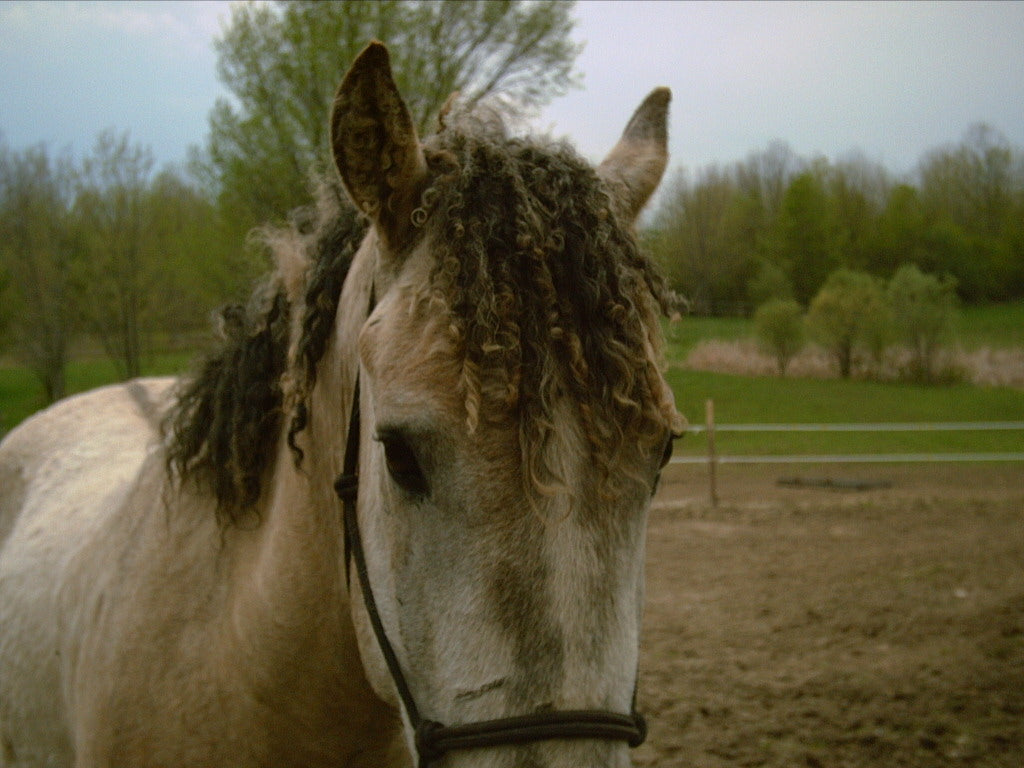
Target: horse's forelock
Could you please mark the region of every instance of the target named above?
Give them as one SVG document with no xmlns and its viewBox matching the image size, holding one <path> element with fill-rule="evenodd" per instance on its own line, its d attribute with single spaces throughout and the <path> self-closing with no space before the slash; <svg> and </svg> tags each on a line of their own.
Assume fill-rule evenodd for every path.
<svg viewBox="0 0 1024 768">
<path fill-rule="evenodd" d="M 470 427 L 488 413 L 516 412 L 523 425 L 524 476 L 543 486 L 552 479 L 543 459 L 551 434 L 553 404 L 562 396 L 575 401 L 592 456 L 610 478 L 618 452 L 637 440 L 660 435 L 676 421 L 675 411 L 661 394 L 657 313 L 670 310 L 671 296 L 648 258 L 637 247 L 631 224 L 620 220 L 596 171 L 564 143 L 505 138 L 493 132 L 470 133 L 446 130 L 427 143 L 427 158 L 444 158 L 445 171 L 423 196 L 430 208 L 425 227 L 437 257 L 431 283 L 452 314 L 450 327 L 463 360 L 462 383 Z"/>
</svg>

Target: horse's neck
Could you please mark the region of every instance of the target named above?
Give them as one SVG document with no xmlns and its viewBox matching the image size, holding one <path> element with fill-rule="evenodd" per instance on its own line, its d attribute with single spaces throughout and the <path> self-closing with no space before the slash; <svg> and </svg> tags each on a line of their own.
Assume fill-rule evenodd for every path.
<svg viewBox="0 0 1024 768">
<path fill-rule="evenodd" d="M 309 422 L 296 438 L 303 455 L 299 465 L 283 436 L 279 441 L 277 458 L 264 496 L 258 529 L 238 532 L 235 567 L 249 572 L 242 577 L 251 585 L 248 595 L 243 596 L 244 605 L 237 606 L 254 628 L 269 619 L 299 627 L 322 623 L 327 612 L 332 633 L 343 635 L 343 645 L 352 635 L 344 570 L 343 536 L 340 502 L 334 491 L 334 481 L 341 471 L 349 417 L 358 364 L 356 354 L 358 330 L 365 320 L 370 294 L 369 284 L 373 266 L 369 253 L 361 252 L 350 272 L 336 321 L 339 327 L 320 364 L 316 384 L 308 402 Z"/>
<path fill-rule="evenodd" d="M 223 552 L 230 560 L 231 588 L 224 635 L 229 638 L 220 657 L 243 662 L 232 664 L 233 690 L 248 690 L 270 710 L 259 714 L 281 730 L 267 734 L 268 742 L 273 742 L 299 722 L 321 750 L 328 744 L 346 765 L 365 765 L 354 757 L 347 763 L 345 755 L 367 755 L 366 765 L 401 764 L 401 730 L 399 716 L 373 693 L 362 667 L 345 581 L 341 516 L 331 484 L 320 462 L 311 461 L 308 451 L 301 467 L 296 467 L 284 440 L 266 495 L 260 524 L 230 531 Z"/>
<path fill-rule="evenodd" d="M 256 530 L 240 532 L 238 566 L 251 571 L 251 583 L 259 592 L 259 610 L 271 609 L 276 620 L 286 613 L 300 614 L 294 617 L 299 620 L 303 611 L 346 601 L 340 577 L 341 543 L 340 519 L 333 509 L 338 500 L 331 498 L 331 483 L 307 468 L 309 459 L 297 468 L 289 451 L 284 449 L 278 459 L 271 483 L 265 496 L 266 507 Z"/>
</svg>

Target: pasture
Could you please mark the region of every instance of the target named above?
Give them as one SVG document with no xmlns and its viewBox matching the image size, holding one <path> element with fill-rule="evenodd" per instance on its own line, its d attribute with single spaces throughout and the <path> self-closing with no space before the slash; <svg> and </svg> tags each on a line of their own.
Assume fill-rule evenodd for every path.
<svg viewBox="0 0 1024 768">
<path fill-rule="evenodd" d="M 670 368 L 667 377 L 676 394 L 677 406 L 692 425 L 703 425 L 706 399 L 714 399 L 717 424 L 792 423 L 957 422 L 1024 421 L 1024 390 L 1002 387 L 978 387 L 966 384 L 932 386 L 852 380 L 780 379 L 776 377 L 752 377 Z M 1019 431 L 947 432 L 750 433 L 722 432 L 716 436 L 719 454 L 841 454 L 850 453 L 1020 451 L 1024 438 Z M 676 444 L 676 455 L 700 455 L 706 450 L 703 435 L 688 435 Z"/>
<path fill-rule="evenodd" d="M 786 468 L 722 467 L 723 503 L 715 510 L 706 505 L 702 467 L 677 468 L 656 499 L 648 536 L 648 586 L 642 656 L 641 704 L 651 724 L 651 739 L 636 752 L 636 765 L 664 768 L 916 766 L 970 766 L 1019 768 L 1024 756 L 1024 466 L 1009 465 L 857 469 L 898 478 L 892 490 L 849 493 L 778 488 L 774 481 Z"/>
</svg>

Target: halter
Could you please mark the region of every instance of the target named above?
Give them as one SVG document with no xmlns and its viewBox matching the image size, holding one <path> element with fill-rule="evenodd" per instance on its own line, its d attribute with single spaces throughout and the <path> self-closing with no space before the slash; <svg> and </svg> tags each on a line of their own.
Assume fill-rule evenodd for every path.
<svg viewBox="0 0 1024 768">
<path fill-rule="evenodd" d="M 452 751 L 512 745 L 551 740 L 580 739 L 625 741 L 632 747 L 638 747 L 647 736 L 646 720 L 636 710 L 636 687 L 629 715 L 603 710 L 581 710 L 547 711 L 449 726 L 424 718 L 420 714 L 396 655 L 383 626 L 372 591 L 357 520 L 358 464 L 360 441 L 359 377 L 357 372 L 342 472 L 335 483 L 335 491 L 343 502 L 346 578 L 349 578 L 349 563 L 354 562 L 365 606 L 373 631 L 414 733 L 419 768 L 429 768 L 430 764 Z M 375 304 L 371 290 L 370 312 Z"/>
</svg>

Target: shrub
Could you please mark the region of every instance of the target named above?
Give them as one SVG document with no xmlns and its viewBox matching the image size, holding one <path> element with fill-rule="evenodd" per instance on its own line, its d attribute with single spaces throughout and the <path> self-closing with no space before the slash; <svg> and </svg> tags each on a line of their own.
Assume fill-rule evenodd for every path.
<svg viewBox="0 0 1024 768">
<path fill-rule="evenodd" d="M 755 312 L 754 323 L 757 336 L 763 349 L 775 359 L 779 376 L 783 377 L 791 360 L 803 348 L 805 341 L 804 322 L 800 305 L 795 300 L 771 299 L 760 306 Z"/>
<path fill-rule="evenodd" d="M 879 280 L 868 274 L 847 269 L 840 269 L 831 273 L 811 303 L 807 319 L 809 332 L 828 352 L 836 364 L 841 378 L 850 378 L 856 353 L 867 351 L 877 362 L 885 346 L 884 335 L 888 314 L 883 287 Z"/>
<path fill-rule="evenodd" d="M 939 378 L 938 359 L 940 349 L 951 333 L 956 315 L 955 279 L 949 276 L 939 277 L 921 272 L 915 264 L 905 264 L 896 271 L 888 286 L 888 301 L 893 316 L 894 326 L 902 341 L 911 350 L 907 373 L 910 378 L 924 382 L 934 382 Z"/>
</svg>

